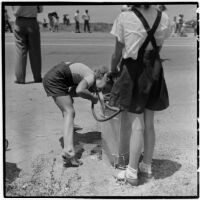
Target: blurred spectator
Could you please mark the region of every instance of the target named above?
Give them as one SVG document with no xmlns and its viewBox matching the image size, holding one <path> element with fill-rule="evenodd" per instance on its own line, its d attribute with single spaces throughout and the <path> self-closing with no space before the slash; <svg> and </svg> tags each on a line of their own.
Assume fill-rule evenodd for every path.
<svg viewBox="0 0 200 200">
<path fill-rule="evenodd" d="M 198 35 L 197 34 L 197 20 L 192 20 L 191 26 L 192 26 L 194 32 L 194 36 Z"/>
<path fill-rule="evenodd" d="M 69 15 L 68 14 L 64 14 L 63 17 L 63 24 L 67 26 L 71 25 L 70 24 Z"/>
<path fill-rule="evenodd" d="M 175 15 L 171 24 L 172 32 L 171 37 L 172 35 L 172 37 L 176 35 L 177 31 L 177 24 L 176 17 Z"/>
<path fill-rule="evenodd" d="M 63 25 L 66 25 L 66 15 L 63 15 Z"/>
<path fill-rule="evenodd" d="M 75 24 L 75 33 L 80 33 L 80 29 L 79 22 L 80 18 L 79 20 L 79 10 L 77 10 L 74 16 Z"/>
<path fill-rule="evenodd" d="M 183 37 L 187 37 L 186 30 L 185 32 L 186 27 L 186 23 L 183 21 L 180 32 L 180 36 Z"/>
<path fill-rule="evenodd" d="M 53 13 L 48 13 L 49 23 L 49 29 L 52 33 L 54 30 L 54 20 L 52 14 Z"/>
<path fill-rule="evenodd" d="M 7 32 L 8 28 L 11 33 L 13 32 L 12 27 L 9 21 L 10 18 L 8 14 L 6 9 L 4 10 L 5 24 L 5 29 Z"/>
<path fill-rule="evenodd" d="M 43 25 L 42 23 L 43 27 L 43 28 L 47 28 L 47 24 L 48 25 L 45 18 L 43 20 Z"/>
<path fill-rule="evenodd" d="M 68 13 L 66 16 L 66 24 L 67 26 L 71 25 Z"/>
<path fill-rule="evenodd" d="M 59 17 L 57 16 L 53 18 L 55 19 L 54 23 L 54 31 L 58 32 L 59 28 Z"/>
<path fill-rule="evenodd" d="M 85 10 L 85 12 L 82 17 L 82 18 L 84 21 L 84 32 L 86 32 L 86 28 L 90 34 L 91 33 L 90 28 L 90 24 L 89 23 L 90 19 L 90 15 L 88 14 L 88 10 Z"/>
<path fill-rule="evenodd" d="M 184 20 L 183 19 L 184 15 L 180 14 L 179 13 L 178 22 L 178 33 L 180 36 L 182 28 L 182 27 Z"/>
</svg>

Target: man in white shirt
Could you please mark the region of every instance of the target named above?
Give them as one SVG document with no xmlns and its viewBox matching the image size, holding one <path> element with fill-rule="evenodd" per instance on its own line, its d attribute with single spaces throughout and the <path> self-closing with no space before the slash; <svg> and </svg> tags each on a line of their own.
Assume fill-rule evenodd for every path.
<svg viewBox="0 0 200 200">
<path fill-rule="evenodd" d="M 79 26 L 80 28 L 79 23 L 79 10 L 77 10 L 74 17 L 75 23 L 75 33 L 80 33 L 80 29 Z"/>
<path fill-rule="evenodd" d="M 89 23 L 90 19 L 90 15 L 88 14 L 88 10 L 85 10 L 85 12 L 82 17 L 82 18 L 84 21 L 84 32 L 86 32 L 86 28 L 90 34 L 90 24 Z"/>
</svg>

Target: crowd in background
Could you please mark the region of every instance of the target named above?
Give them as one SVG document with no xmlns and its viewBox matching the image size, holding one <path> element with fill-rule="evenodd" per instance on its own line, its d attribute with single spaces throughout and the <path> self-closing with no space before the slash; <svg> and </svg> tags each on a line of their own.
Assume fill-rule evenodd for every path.
<svg viewBox="0 0 200 200">
<path fill-rule="evenodd" d="M 59 20 L 59 16 L 58 16 L 57 12 L 48 13 L 48 15 L 49 25 L 46 21 L 46 19 L 44 19 L 43 23 L 43 27 L 46 28 L 50 28 L 48 29 L 52 32 L 58 32 L 59 28 L 59 24 L 60 24 Z M 84 22 L 84 32 L 91 32 L 90 29 L 90 16 L 87 9 L 85 11 L 82 16 L 82 18 Z M 80 33 L 80 16 L 79 11 L 78 9 L 75 13 L 74 17 L 75 27 L 75 33 Z M 70 26 L 71 24 L 69 14 L 64 14 L 63 17 L 63 22 L 62 22 L 64 26 Z"/>
<path fill-rule="evenodd" d="M 178 16 L 174 16 L 172 23 L 171 21 L 172 31 L 172 37 L 174 36 L 178 36 L 182 37 L 187 36 L 186 32 L 186 28 L 188 27 L 193 29 L 194 36 L 198 35 L 197 34 L 197 20 L 195 19 L 191 19 L 193 20 L 186 21 L 183 14 L 179 14 Z M 47 29 L 52 32 L 57 32 L 59 31 L 61 22 L 60 21 L 57 12 L 50 12 L 52 13 L 48 13 L 48 23 L 45 17 L 43 20 L 42 25 L 43 29 Z M 88 10 L 84 10 L 86 11 L 82 14 L 82 18 L 84 26 L 83 31 L 91 33 L 90 26 L 90 16 Z M 77 10 L 74 15 L 73 19 L 75 24 L 74 31 L 76 33 L 80 33 L 80 24 L 81 20 L 79 10 Z M 5 26 L 5 31 L 8 32 L 6 31 L 12 32 L 12 26 L 10 22 L 10 18 L 8 14 L 6 8 L 4 12 Z M 65 26 L 71 26 L 70 14 L 64 14 L 62 20 L 62 24 Z M 130 11 L 130 7 L 128 5 L 123 5 L 121 8 L 121 12 Z M 158 7 L 162 12 L 166 12 L 167 14 L 167 9 L 165 5 L 159 5 Z"/>
<path fill-rule="evenodd" d="M 194 19 L 187 21 L 184 19 L 184 15 L 183 14 L 179 14 L 178 17 L 176 16 L 173 17 L 173 21 L 171 23 L 172 32 L 171 36 L 173 37 L 176 36 L 185 37 L 187 36 L 186 32 L 186 28 L 189 27 L 193 29 L 194 35 L 195 37 L 197 34 L 197 21 L 198 20 Z M 161 11 L 166 13 L 167 15 L 167 7 L 164 5 L 158 5 L 157 8 Z M 123 5 L 121 9 L 122 12 L 125 12 L 130 11 L 131 6 L 127 5 Z"/>
</svg>

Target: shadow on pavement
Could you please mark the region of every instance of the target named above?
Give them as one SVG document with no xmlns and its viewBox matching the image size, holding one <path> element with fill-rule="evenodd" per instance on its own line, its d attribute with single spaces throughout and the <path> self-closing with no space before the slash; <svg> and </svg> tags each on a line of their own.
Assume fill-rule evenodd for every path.
<svg viewBox="0 0 200 200">
<path fill-rule="evenodd" d="M 181 164 L 177 162 L 165 159 L 159 160 L 161 159 L 153 159 L 152 172 L 153 170 L 154 178 L 157 179 L 163 179 L 171 176 L 177 171 L 181 168 Z"/>
<path fill-rule="evenodd" d="M 175 173 L 181 168 L 181 164 L 177 162 L 165 159 L 159 160 L 161 159 L 153 159 L 152 170 L 154 179 L 164 179 L 171 176 Z M 142 177 L 140 179 L 139 185 L 141 185 L 149 181 L 150 181 L 150 179 L 146 179 Z"/>
<path fill-rule="evenodd" d="M 6 162 L 5 169 L 6 181 L 7 183 L 11 183 L 18 177 L 21 170 L 21 169 L 18 168 L 17 165 L 18 164 Z"/>
</svg>

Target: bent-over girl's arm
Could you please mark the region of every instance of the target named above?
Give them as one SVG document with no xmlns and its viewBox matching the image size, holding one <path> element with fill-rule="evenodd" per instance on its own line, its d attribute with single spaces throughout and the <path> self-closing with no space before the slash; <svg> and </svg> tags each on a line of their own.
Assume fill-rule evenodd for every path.
<svg viewBox="0 0 200 200">
<path fill-rule="evenodd" d="M 98 101 L 98 98 L 94 95 L 88 90 L 88 84 L 86 80 L 84 78 L 78 85 L 76 89 L 76 91 L 77 95 L 85 99 L 91 100 L 95 105 Z"/>
</svg>

